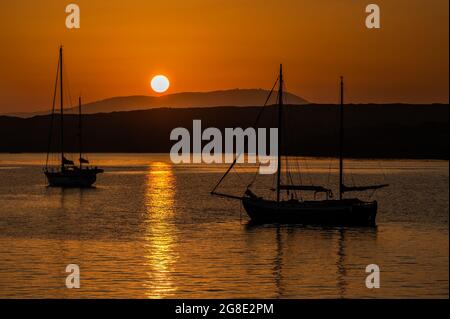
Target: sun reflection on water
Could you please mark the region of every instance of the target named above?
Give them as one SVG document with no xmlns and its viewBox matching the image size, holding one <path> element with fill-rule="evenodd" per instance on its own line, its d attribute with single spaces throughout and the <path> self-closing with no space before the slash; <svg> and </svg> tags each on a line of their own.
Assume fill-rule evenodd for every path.
<svg viewBox="0 0 450 319">
<path fill-rule="evenodd" d="M 177 288 L 174 284 L 172 276 L 174 272 L 175 263 L 178 258 L 175 247 L 177 245 L 176 228 L 174 225 L 174 206 L 175 178 L 170 164 L 162 162 L 157 162 L 150 165 L 146 181 L 146 210 L 147 214 L 146 218 L 145 257 L 148 267 L 148 281 L 144 284 L 147 290 L 146 295 L 150 298 L 160 298 L 173 296 Z"/>
</svg>

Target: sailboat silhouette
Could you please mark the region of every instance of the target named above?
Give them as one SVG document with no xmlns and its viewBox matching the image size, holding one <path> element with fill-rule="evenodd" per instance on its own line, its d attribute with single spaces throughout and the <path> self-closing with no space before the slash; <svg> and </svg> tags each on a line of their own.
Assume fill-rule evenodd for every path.
<svg viewBox="0 0 450 319">
<path fill-rule="evenodd" d="M 82 164 L 89 164 L 88 160 L 82 157 L 81 112 L 81 96 L 79 100 L 79 164 L 78 166 L 72 161 L 65 157 L 64 148 L 64 102 L 63 98 L 64 94 L 63 89 L 63 49 L 61 45 L 59 52 L 59 56 L 57 78 L 55 85 L 55 92 L 53 101 L 53 108 L 52 112 L 46 165 L 44 169 L 44 173 L 50 186 L 63 187 L 90 187 L 95 183 L 97 174 L 103 172 L 103 169 L 96 167 L 92 167 Z M 56 90 L 58 82 L 58 74 L 59 72 L 60 92 L 60 164 L 56 167 L 50 167 L 48 163 L 51 141 L 51 137 L 53 129 L 53 123 L 55 112 L 55 104 Z"/>
<path fill-rule="evenodd" d="M 278 168 L 276 179 L 276 200 L 265 199 L 255 195 L 248 186 L 243 196 L 238 196 L 217 192 L 219 186 L 236 162 L 235 160 L 213 189 L 210 194 L 240 200 L 249 217 L 253 222 L 314 224 L 321 225 L 345 225 L 372 226 L 376 225 L 377 201 L 366 202 L 356 198 L 343 198 L 344 193 L 379 189 L 388 186 L 388 184 L 364 186 L 346 186 L 343 181 L 343 156 L 344 140 L 343 136 L 344 122 L 344 99 L 343 94 L 344 82 L 341 76 L 340 87 L 340 112 L 339 153 L 339 199 L 332 199 L 332 190 L 319 185 L 295 185 L 281 182 L 282 160 L 282 155 L 280 150 L 277 161 Z M 283 70 L 281 64 L 278 79 L 279 88 L 278 93 L 278 145 L 281 150 L 283 132 Z M 326 200 L 317 200 L 303 201 L 293 198 L 286 200 L 281 199 L 281 191 L 303 191 L 326 194 Z"/>
</svg>

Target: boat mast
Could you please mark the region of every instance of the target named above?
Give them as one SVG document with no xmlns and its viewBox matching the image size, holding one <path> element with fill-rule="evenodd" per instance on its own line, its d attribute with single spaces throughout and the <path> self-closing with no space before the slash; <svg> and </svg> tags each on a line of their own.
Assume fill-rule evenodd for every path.
<svg viewBox="0 0 450 319">
<path fill-rule="evenodd" d="M 339 199 L 342 200 L 343 192 L 343 164 L 344 130 L 344 116 L 343 118 L 344 112 L 344 101 L 343 103 L 344 95 L 344 87 L 343 76 L 341 76 L 340 79 L 340 103 L 339 110 L 340 116 L 339 114 L 340 119 L 339 130 Z"/>
<path fill-rule="evenodd" d="M 81 96 L 79 96 L 79 168 L 82 169 L 82 134 L 81 113 Z"/>
<path fill-rule="evenodd" d="M 61 45 L 60 48 L 60 108 L 61 118 L 60 122 L 61 126 L 61 142 L 60 140 L 61 146 L 61 169 L 63 172 L 64 168 L 64 137 L 63 112 L 63 49 Z"/>
<path fill-rule="evenodd" d="M 277 174 L 277 202 L 281 201 L 280 200 L 280 192 L 281 172 L 281 152 L 282 130 L 282 117 L 283 95 L 283 83 L 282 64 L 280 64 L 279 81 L 278 104 L 278 141 Z"/>
</svg>

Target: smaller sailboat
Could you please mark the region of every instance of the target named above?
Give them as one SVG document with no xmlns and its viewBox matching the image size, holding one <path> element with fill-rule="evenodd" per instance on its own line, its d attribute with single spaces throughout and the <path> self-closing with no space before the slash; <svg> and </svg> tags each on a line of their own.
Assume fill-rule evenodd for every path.
<svg viewBox="0 0 450 319">
<path fill-rule="evenodd" d="M 340 130 L 339 137 L 339 194 L 338 199 L 332 199 L 332 190 L 319 185 L 299 185 L 281 181 L 282 168 L 282 156 L 281 151 L 277 158 L 278 164 L 275 189 L 276 195 L 275 199 L 266 199 L 256 195 L 248 186 L 242 197 L 223 193 L 217 191 L 218 187 L 236 163 L 236 159 L 212 190 L 210 194 L 222 197 L 240 200 L 249 217 L 253 222 L 262 223 L 291 223 L 321 225 L 366 226 L 375 226 L 378 205 L 376 201 L 364 201 L 355 197 L 343 198 L 344 193 L 381 189 L 389 185 L 385 184 L 362 186 L 346 186 L 343 179 L 344 169 L 344 133 L 344 88 L 343 79 L 341 76 L 340 87 L 339 126 Z M 278 145 L 281 150 L 283 134 L 283 76 L 281 64 L 277 81 L 279 85 L 277 110 L 278 116 Z M 324 193 L 327 198 L 323 200 L 300 200 L 294 197 L 283 199 L 282 194 L 285 190 L 289 196 L 293 192 L 303 192 Z"/>
<path fill-rule="evenodd" d="M 50 130 L 46 165 L 44 169 L 44 172 L 50 186 L 59 187 L 76 187 L 80 188 L 87 187 L 91 187 L 96 181 L 97 174 L 102 173 L 103 169 L 89 166 L 89 161 L 82 156 L 82 141 L 81 126 L 82 122 L 81 107 L 81 97 L 79 97 L 79 123 L 78 127 L 79 147 L 79 164 L 77 165 L 72 161 L 65 157 L 64 146 L 64 126 L 63 73 L 63 50 L 61 45 L 59 52 L 59 58 L 57 72 L 57 77 L 55 85 L 55 90 L 53 102 L 53 108 L 51 118 L 51 125 Z M 55 101 L 58 82 L 58 75 L 59 73 L 60 91 L 60 163 L 55 167 L 49 166 L 49 157 L 53 128 L 53 123 L 55 112 Z"/>
</svg>

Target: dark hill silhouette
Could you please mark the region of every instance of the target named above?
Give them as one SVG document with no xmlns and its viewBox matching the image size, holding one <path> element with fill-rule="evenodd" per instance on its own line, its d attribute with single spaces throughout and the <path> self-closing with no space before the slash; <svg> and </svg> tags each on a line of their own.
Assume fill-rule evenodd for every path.
<svg viewBox="0 0 450 319">
<path fill-rule="evenodd" d="M 390 158 L 415 158 L 448 159 L 448 129 L 449 105 L 345 105 L 345 152 L 347 157 Z M 209 127 L 217 127 L 223 132 L 225 127 L 252 127 L 260 107 L 207 107 L 205 108 L 184 108 L 178 109 L 160 108 L 148 110 L 85 115 L 83 123 L 84 149 L 89 152 L 169 152 L 174 142 L 169 140 L 171 129 L 178 127 L 184 127 L 192 131 L 192 119 L 202 119 L 202 129 Z M 321 156 L 333 156 L 337 155 L 338 137 L 338 107 L 334 105 L 305 105 L 285 107 L 286 120 L 287 148 L 290 154 Z M 50 115 L 25 119 L 5 116 L 0 116 L 0 152 L 46 152 Z M 77 151 L 77 128 L 78 120 L 76 115 L 67 115 L 65 132 L 67 149 Z M 261 118 L 259 127 L 276 127 L 276 118 L 275 107 L 267 107 Z M 57 119 L 54 127 L 59 127 Z"/>
<path fill-rule="evenodd" d="M 252 106 L 259 105 L 264 102 L 269 92 L 262 89 L 232 89 L 230 90 L 225 90 L 206 92 L 187 92 L 170 94 L 158 96 L 134 96 L 114 97 L 89 103 L 82 106 L 82 111 L 84 114 L 105 113 L 120 111 L 127 111 L 147 109 L 162 107 L 180 108 L 193 107 L 237 106 Z M 293 104 L 306 104 L 307 101 L 293 94 L 285 93 L 285 98 L 288 103 Z M 48 114 L 50 111 L 45 112 L 6 114 L 10 116 L 29 117 Z M 68 114 L 78 112 L 78 107 L 65 109 Z M 276 94 L 273 94 L 269 104 L 275 104 Z"/>
</svg>

